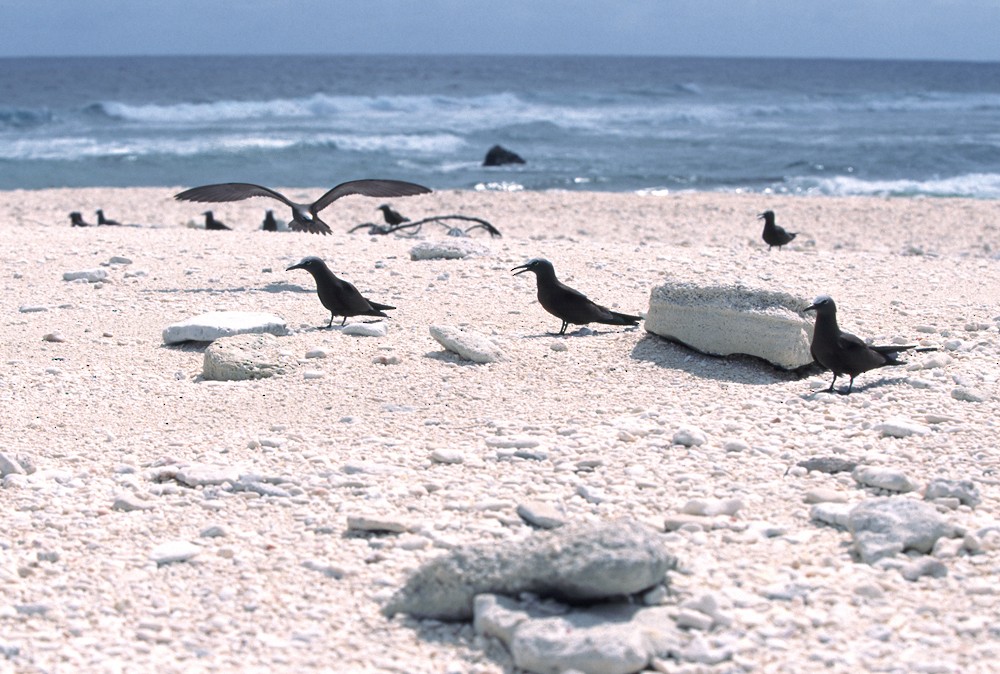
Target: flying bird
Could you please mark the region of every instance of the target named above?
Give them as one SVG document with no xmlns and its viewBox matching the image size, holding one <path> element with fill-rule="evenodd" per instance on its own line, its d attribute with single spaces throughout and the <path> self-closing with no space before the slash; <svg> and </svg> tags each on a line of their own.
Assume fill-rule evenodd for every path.
<svg viewBox="0 0 1000 674">
<path fill-rule="evenodd" d="M 605 324 L 635 326 L 640 321 L 641 317 L 616 312 L 595 303 L 580 292 L 561 283 L 556 277 L 552 263 L 544 258 L 535 258 L 524 264 L 511 269 L 517 275 L 527 272 L 533 272 L 536 276 L 538 301 L 545 310 L 563 321 L 558 335 L 564 335 L 570 323 L 581 325 L 595 322 Z"/>
<path fill-rule="evenodd" d="M 778 246 L 779 250 L 795 238 L 798 233 L 790 233 L 781 227 L 775 224 L 775 215 L 772 210 L 768 210 L 758 215 L 758 219 L 763 219 L 765 224 L 762 234 L 762 239 L 769 245 L 769 252 L 773 246 Z"/>
<path fill-rule="evenodd" d="M 332 326 L 333 318 L 337 315 L 344 316 L 341 325 L 345 324 L 348 317 L 361 315 L 389 318 L 383 311 L 395 309 L 395 307 L 370 301 L 362 296 L 354 285 L 336 276 L 320 258 L 309 255 L 296 264 L 290 266 L 285 270 L 304 269 L 311 274 L 316 282 L 318 295 L 322 305 L 332 313 L 327 328 Z"/>
<path fill-rule="evenodd" d="M 319 218 L 319 213 L 334 201 L 344 196 L 355 194 L 373 197 L 400 197 L 432 192 L 429 188 L 413 183 L 394 180 L 370 179 L 362 179 L 339 184 L 328 191 L 312 204 L 303 204 L 294 202 L 275 190 L 260 185 L 245 183 L 228 183 L 207 185 L 188 189 L 176 195 L 174 199 L 201 202 L 221 202 L 236 201 L 258 196 L 273 198 L 289 206 L 292 211 L 292 220 L 288 226 L 294 231 L 304 231 L 312 233 L 331 234 L 330 227 Z"/>
<path fill-rule="evenodd" d="M 905 361 L 896 360 L 899 353 L 913 349 L 918 352 L 933 351 L 935 347 L 923 347 L 919 348 L 915 345 L 898 345 L 876 346 L 870 345 L 855 335 L 841 330 L 837 322 L 837 309 L 834 300 L 825 294 L 815 299 L 812 305 L 802 311 L 815 311 L 817 315 L 810 348 L 813 358 L 822 366 L 832 371 L 834 376 L 830 386 L 826 391 L 835 392 L 834 385 L 839 375 L 850 375 L 850 383 L 844 394 L 848 394 L 852 391 L 854 378 L 860 374 L 876 368 L 905 364 Z"/>
</svg>

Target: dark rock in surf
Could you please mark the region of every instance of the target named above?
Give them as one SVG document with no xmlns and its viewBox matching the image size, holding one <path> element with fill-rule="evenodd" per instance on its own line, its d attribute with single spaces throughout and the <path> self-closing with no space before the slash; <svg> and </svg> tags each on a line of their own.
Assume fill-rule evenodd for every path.
<svg viewBox="0 0 1000 674">
<path fill-rule="evenodd" d="M 498 166 L 512 164 L 526 164 L 525 160 L 517 154 L 499 145 L 495 145 L 487 152 L 482 166 Z"/>
</svg>

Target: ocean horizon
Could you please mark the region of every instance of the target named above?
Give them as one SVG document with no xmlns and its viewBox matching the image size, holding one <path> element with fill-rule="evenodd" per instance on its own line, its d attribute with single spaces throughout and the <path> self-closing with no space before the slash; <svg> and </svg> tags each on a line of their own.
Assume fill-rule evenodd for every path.
<svg viewBox="0 0 1000 674">
<path fill-rule="evenodd" d="M 4 58 L 0 70 L 0 190 L 87 187 L 176 186 L 235 181 L 281 186 L 323 186 L 361 177 L 397 178 L 423 183 L 435 189 L 518 190 L 588 190 L 646 193 L 709 191 L 804 195 L 865 195 L 1000 198 L 1000 64 L 986 62 L 604 56 L 315 56 L 181 56 Z M 481 166 L 487 150 L 496 143 L 521 155 L 527 163 L 493 168 Z"/>
</svg>

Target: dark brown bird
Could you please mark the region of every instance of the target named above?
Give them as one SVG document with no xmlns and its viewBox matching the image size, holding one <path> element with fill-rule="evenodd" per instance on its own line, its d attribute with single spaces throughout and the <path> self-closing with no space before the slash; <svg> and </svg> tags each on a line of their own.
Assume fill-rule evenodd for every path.
<svg viewBox="0 0 1000 674">
<path fill-rule="evenodd" d="M 558 335 L 564 335 L 570 323 L 580 325 L 595 322 L 605 324 L 635 326 L 642 318 L 617 312 L 595 303 L 580 292 L 561 283 L 556 277 L 553 265 L 547 259 L 536 258 L 510 270 L 517 275 L 527 272 L 533 272 L 536 276 L 538 301 L 545 310 L 563 321 Z"/>
<path fill-rule="evenodd" d="M 304 258 L 297 264 L 290 266 L 285 270 L 304 269 L 311 274 L 316 282 L 318 295 L 321 302 L 332 314 L 327 327 L 332 327 L 333 318 L 337 315 L 343 316 L 342 325 L 346 323 L 346 318 L 359 315 L 389 318 L 383 311 L 395 309 L 395 307 L 370 301 L 363 297 L 354 285 L 336 276 L 319 257 L 309 256 Z"/>
<path fill-rule="evenodd" d="M 330 227 L 320 219 L 319 212 L 341 197 L 354 194 L 373 197 L 400 197 L 432 192 L 429 188 L 413 183 L 395 180 L 363 179 L 339 184 L 328 191 L 312 204 L 302 204 L 294 202 L 275 190 L 259 185 L 244 183 L 228 183 L 208 185 L 192 188 L 175 195 L 175 199 L 199 202 L 221 202 L 236 201 L 259 196 L 273 198 L 289 206 L 292 211 L 292 220 L 288 227 L 294 231 L 304 231 L 312 233 L 331 234 Z"/>
<path fill-rule="evenodd" d="M 837 322 L 837 310 L 835 302 L 829 296 L 821 295 L 815 299 L 812 305 L 802 311 L 816 311 L 817 316 L 810 348 L 813 358 L 822 366 L 832 371 L 834 376 L 830 386 L 826 391 L 835 392 L 834 385 L 839 375 L 850 375 L 850 383 L 844 394 L 848 394 L 852 391 L 854 378 L 860 374 L 876 368 L 906 364 L 896 359 L 899 353 L 912 349 L 919 352 L 937 350 L 932 347 L 919 348 L 915 345 L 897 345 L 877 346 L 869 345 L 857 336 L 841 330 Z"/>
<path fill-rule="evenodd" d="M 206 230 L 232 230 L 225 223 L 214 218 L 213 212 L 210 210 L 203 213 L 205 216 L 205 226 Z"/>
<path fill-rule="evenodd" d="M 277 232 L 277 224 L 272 210 L 267 210 L 265 216 L 262 226 L 262 231 Z"/>
<path fill-rule="evenodd" d="M 69 214 L 71 221 L 71 227 L 88 227 L 93 225 L 84 221 L 80 212 L 72 212 Z"/>
<path fill-rule="evenodd" d="M 382 211 L 385 222 L 389 225 L 395 226 L 411 220 L 404 216 L 397 211 L 393 209 L 387 204 L 379 205 L 378 210 Z"/>
<path fill-rule="evenodd" d="M 97 221 L 97 225 L 121 226 L 120 222 L 106 218 L 102 209 L 96 209 Z"/>
<path fill-rule="evenodd" d="M 762 234 L 762 239 L 769 245 L 769 252 L 773 246 L 778 246 L 779 252 L 783 245 L 787 244 L 797 236 L 797 233 L 790 233 L 781 227 L 775 224 L 775 215 L 772 210 L 768 210 L 758 215 L 758 219 L 763 219 L 765 224 Z"/>
</svg>

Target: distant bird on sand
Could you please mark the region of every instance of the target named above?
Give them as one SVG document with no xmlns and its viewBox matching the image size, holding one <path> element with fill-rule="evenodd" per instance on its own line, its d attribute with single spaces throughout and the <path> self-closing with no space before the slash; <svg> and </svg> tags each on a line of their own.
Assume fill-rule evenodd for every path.
<svg viewBox="0 0 1000 674">
<path fill-rule="evenodd" d="M 277 224 L 272 210 L 267 210 L 262 226 L 262 231 L 277 232 Z"/>
<path fill-rule="evenodd" d="M 71 221 L 71 226 L 76 227 L 88 227 L 93 225 L 84 221 L 80 212 L 72 212 L 69 214 Z"/>
<path fill-rule="evenodd" d="M 517 275 L 527 272 L 533 272 L 536 276 L 538 301 L 545 310 L 560 319 L 562 323 L 559 335 L 564 335 L 569 323 L 581 325 L 595 322 L 605 324 L 635 326 L 640 321 L 641 317 L 616 312 L 595 303 L 578 291 L 563 284 L 556 277 L 552 263 L 542 258 L 535 258 L 522 265 L 511 269 Z"/>
<path fill-rule="evenodd" d="M 850 376 L 850 383 L 844 394 L 848 394 L 852 391 L 854 378 L 863 372 L 882 367 L 906 364 L 896 359 L 899 353 L 912 349 L 918 352 L 935 351 L 934 347 L 919 348 L 915 345 L 870 346 L 853 334 L 840 330 L 837 321 L 837 309 L 834 300 L 825 294 L 815 299 L 812 305 L 802 311 L 816 311 L 817 315 L 810 349 L 813 357 L 820 365 L 832 371 L 834 376 L 830 386 L 826 391 L 835 392 L 834 386 L 838 376 L 845 375 Z"/>
<path fill-rule="evenodd" d="M 775 224 L 775 215 L 772 210 L 768 210 L 758 215 L 758 219 L 763 219 L 765 224 L 762 234 L 762 239 L 769 245 L 769 252 L 773 246 L 778 246 L 780 252 L 781 246 L 786 245 L 796 237 L 798 233 L 790 233 L 781 227 Z"/>
<path fill-rule="evenodd" d="M 381 210 L 382 211 L 385 222 L 389 225 L 395 226 L 411 220 L 393 209 L 388 204 L 384 204 L 379 206 L 377 210 Z"/>
<path fill-rule="evenodd" d="M 342 183 L 332 188 L 312 204 L 302 204 L 293 202 L 279 192 L 259 185 L 244 183 L 228 183 L 207 185 L 193 188 L 175 195 L 175 199 L 200 202 L 219 202 L 236 201 L 259 196 L 273 198 L 289 206 L 292 211 L 292 220 L 288 226 L 294 231 L 327 234 L 331 233 L 329 226 L 319 218 L 319 212 L 341 197 L 354 194 L 373 197 L 400 197 L 432 192 L 429 188 L 412 183 L 394 180 L 364 179 Z"/>
<path fill-rule="evenodd" d="M 224 223 L 214 218 L 213 212 L 210 210 L 203 213 L 205 216 L 205 226 L 206 230 L 232 230 Z"/>
<path fill-rule="evenodd" d="M 106 218 L 102 209 L 97 209 L 96 212 L 98 225 L 103 225 L 118 226 L 122 224 L 117 221 Z"/>
<path fill-rule="evenodd" d="M 363 297 L 354 285 L 337 277 L 320 258 L 309 255 L 296 264 L 289 267 L 285 270 L 303 269 L 312 274 L 317 285 L 317 292 L 322 305 L 332 313 L 327 328 L 332 326 L 333 318 L 337 315 L 344 316 L 341 325 L 345 324 L 348 317 L 363 315 L 389 318 L 383 311 L 395 309 L 395 307 L 370 301 Z"/>
</svg>

